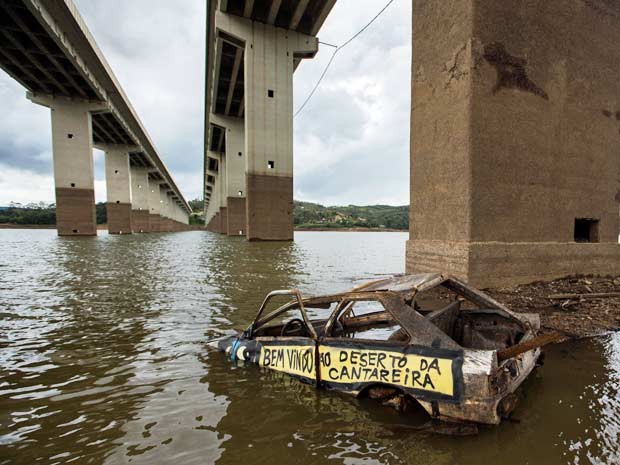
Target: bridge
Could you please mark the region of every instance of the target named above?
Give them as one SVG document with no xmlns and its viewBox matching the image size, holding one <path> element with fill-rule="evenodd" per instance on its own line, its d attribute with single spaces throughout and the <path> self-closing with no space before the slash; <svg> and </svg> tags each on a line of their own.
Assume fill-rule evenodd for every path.
<svg viewBox="0 0 620 465">
<path fill-rule="evenodd" d="M 618 243 L 620 190 L 617 145 L 620 122 L 619 88 L 616 69 L 611 64 L 619 62 L 620 7 L 609 0 L 574 1 L 550 0 L 542 11 L 514 8 L 513 3 L 490 0 L 421 3 L 413 9 L 412 56 L 411 181 L 410 239 L 407 245 L 407 272 L 443 271 L 482 286 L 500 286 L 579 274 L 617 275 L 620 269 L 620 247 Z M 190 208 L 177 187 L 147 133 L 71 0 L 3 0 L 0 4 L 0 66 L 26 88 L 31 101 L 50 108 L 59 235 L 96 235 L 92 147 L 105 150 L 109 227 L 112 233 L 185 229 Z M 318 50 L 318 33 L 336 0 L 207 0 L 204 168 L 205 217 L 208 230 L 251 240 L 293 240 L 293 73 L 302 60 L 314 57 Z"/>
<path fill-rule="evenodd" d="M 207 57 L 206 64 L 204 182 L 205 218 L 208 230 L 234 236 L 245 236 L 249 240 L 293 240 L 293 74 L 301 60 L 314 57 L 318 50 L 317 33 L 335 4 L 335 0 L 207 0 Z"/>
<path fill-rule="evenodd" d="M 96 235 L 93 157 L 92 150 L 96 148 L 104 151 L 107 192 L 107 213 L 109 233 L 116 234 L 186 230 L 191 209 L 163 162 L 158 151 L 88 29 L 72 0 L 1 0 L 0 5 L 0 67 L 27 89 L 27 97 L 34 103 L 50 108 L 51 112 L 53 159 L 55 184 L 57 227 L 59 235 Z"/>
</svg>

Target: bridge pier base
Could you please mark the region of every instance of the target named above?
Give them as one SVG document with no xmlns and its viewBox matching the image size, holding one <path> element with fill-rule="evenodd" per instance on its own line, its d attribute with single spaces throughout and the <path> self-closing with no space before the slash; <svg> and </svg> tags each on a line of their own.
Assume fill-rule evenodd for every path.
<svg viewBox="0 0 620 465">
<path fill-rule="evenodd" d="M 130 171 L 129 154 L 126 149 L 116 148 L 108 148 L 105 152 L 105 162 L 107 197 L 107 216 L 108 230 L 109 234 L 132 234 L 132 227 L 131 178 Z"/>
<path fill-rule="evenodd" d="M 227 202 L 228 205 L 227 210 L 227 231 L 230 236 L 245 236 L 246 220 L 246 199 L 239 197 L 228 197 Z"/>
<path fill-rule="evenodd" d="M 161 224 L 161 218 L 160 214 L 161 208 L 159 186 L 159 182 L 149 179 L 148 197 L 149 215 L 149 228 L 150 232 L 160 232 Z"/>
<path fill-rule="evenodd" d="M 620 61 L 620 5 L 616 2 L 594 0 L 586 2 L 546 1 L 537 8 L 515 7 L 516 3 L 492 0 L 417 2 L 413 9 L 412 66 L 411 161 L 410 238 L 407 249 L 407 273 L 438 271 L 453 274 L 479 287 L 502 287 L 576 275 L 614 275 L 620 272 L 619 215 L 620 196 L 618 142 L 620 119 L 619 85 L 616 64 Z"/>
<path fill-rule="evenodd" d="M 137 233 L 146 233 L 150 232 L 150 219 L 149 196 L 149 182 L 148 169 L 139 167 L 130 167 L 131 177 L 132 209 L 132 223 L 133 231 Z"/>
<path fill-rule="evenodd" d="M 318 39 L 313 35 L 301 33 L 297 30 L 298 20 L 293 20 L 294 27 L 287 29 L 275 25 L 243 18 L 216 10 L 215 17 L 217 29 L 240 41 L 236 47 L 243 48 L 243 104 L 234 112 L 235 117 L 243 115 L 244 133 L 245 181 L 243 186 L 238 189 L 246 199 L 246 227 L 244 232 L 248 240 L 293 241 L 293 76 L 295 65 L 302 59 L 314 56 L 318 50 Z M 226 106 L 213 104 L 209 118 L 217 125 L 216 117 L 222 115 L 230 116 L 233 93 L 229 93 Z M 236 139 L 234 132 L 226 131 L 226 147 L 228 163 L 236 158 L 228 156 L 228 144 Z M 223 39 L 218 36 L 215 48 L 224 50 Z M 227 233 L 237 235 L 240 229 L 227 226 Z M 239 67 L 237 61 L 232 70 L 232 76 Z M 236 61 L 241 55 L 237 49 L 235 53 Z M 236 195 L 229 192 L 225 200 Z M 325 7 L 325 15 L 332 7 Z M 221 70 L 223 65 L 215 63 Z"/>
<path fill-rule="evenodd" d="M 245 152 L 247 156 L 246 165 L 246 232 L 248 240 L 264 240 L 287 241 L 293 240 L 293 78 L 295 54 L 314 54 L 317 50 L 316 38 L 259 23 L 253 23 L 250 38 L 253 47 L 245 47 Z"/>
<path fill-rule="evenodd" d="M 28 97 L 32 102 L 51 109 L 52 138 L 56 204 L 57 232 L 61 236 L 97 235 L 95 207 L 92 130 L 92 121 L 91 112 L 104 109 L 104 104 L 73 100 L 29 93 Z"/>
</svg>

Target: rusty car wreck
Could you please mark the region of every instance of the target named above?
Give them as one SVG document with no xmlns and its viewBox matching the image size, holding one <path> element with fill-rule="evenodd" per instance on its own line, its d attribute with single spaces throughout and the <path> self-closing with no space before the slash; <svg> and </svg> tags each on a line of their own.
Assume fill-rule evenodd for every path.
<svg viewBox="0 0 620 465">
<path fill-rule="evenodd" d="M 432 418 L 450 422 L 485 424 L 498 424 L 515 406 L 515 391 L 535 367 L 541 351 L 536 342 L 540 323 L 537 315 L 515 313 L 483 293 L 454 278 L 437 274 L 418 274 L 378 280 L 357 287 L 348 292 L 326 296 L 305 298 L 296 290 L 271 292 L 264 300 L 253 323 L 240 334 L 221 339 L 217 346 L 233 360 L 250 362 L 290 375 L 313 385 L 358 396 L 364 394 L 380 399 L 386 404 L 402 409 L 407 402 L 418 402 Z M 294 298 L 267 314 L 266 309 L 274 297 L 287 295 Z"/>
</svg>

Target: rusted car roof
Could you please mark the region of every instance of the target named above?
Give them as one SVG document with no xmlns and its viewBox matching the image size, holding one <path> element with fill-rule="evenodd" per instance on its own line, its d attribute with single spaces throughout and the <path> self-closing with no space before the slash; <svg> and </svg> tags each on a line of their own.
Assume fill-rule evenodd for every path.
<svg viewBox="0 0 620 465">
<path fill-rule="evenodd" d="M 354 288 L 353 291 L 389 291 L 401 293 L 416 293 L 440 284 L 446 279 L 442 274 L 436 273 L 425 273 L 421 274 L 406 275 L 382 279 L 365 283 Z"/>
</svg>

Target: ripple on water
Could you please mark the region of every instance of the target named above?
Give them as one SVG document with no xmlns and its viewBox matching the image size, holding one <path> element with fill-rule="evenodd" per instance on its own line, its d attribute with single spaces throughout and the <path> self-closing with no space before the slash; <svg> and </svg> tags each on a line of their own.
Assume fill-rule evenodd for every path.
<svg viewBox="0 0 620 465">
<path fill-rule="evenodd" d="M 274 288 L 298 288 L 309 295 L 344 290 L 361 281 L 404 271 L 405 233 L 298 233 L 294 243 L 252 243 L 202 232 L 85 238 L 58 238 L 53 231 L 4 231 L 0 231 L 0 464 L 65 463 L 167 463 L 184 464 L 293 463 L 445 464 L 460 463 L 617 463 L 620 408 L 620 339 L 616 336 L 548 349 L 547 364 L 526 382 L 522 401 L 514 415 L 520 421 L 486 429 L 473 439 L 435 437 L 413 431 L 421 418 L 401 415 L 373 404 L 314 389 L 279 374 L 236 365 L 204 344 L 209 337 L 248 325 L 264 295 Z"/>
</svg>

